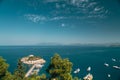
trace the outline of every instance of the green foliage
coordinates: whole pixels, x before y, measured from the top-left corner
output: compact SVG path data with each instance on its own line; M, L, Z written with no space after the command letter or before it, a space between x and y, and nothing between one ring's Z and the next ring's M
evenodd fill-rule
M46 76L47 75L43 74L40 76L33 75L27 78L24 78L24 80L47 80L46 77Z
M25 76L25 67L23 63L22 64L21 60L18 60L17 68L14 73L13 75L9 72L8 72L7 68L8 70L8 65L2 57L0 57L0 80L82 80L77 78L77 77L72 78L71 72L72 70L72 66L73 66L71 62L70 63L69 59L65 58L66 59L61 58L61 56L57 54L55 54L51 59L51 61L47 69L48 74L49 72L49 77L45 77L47 76L44 74L40 75L36 76L38 75L33 75L29 77L25 78L27 77L23 77Z
M76 77L74 77L73 80L83 80L83 79Z
M47 80L46 77L45 73L44 75L43 73L40 77L40 80Z
M55 54L51 59L50 65L48 67L47 71L50 75L50 79L64 80L72 80L72 77L70 73L71 73L72 69L72 63L68 60L70 59L65 58L67 59L63 59L59 56L61 55Z
M25 67L21 61L20 58L18 61L17 68L14 73L14 79L17 80L15 79L19 80L22 80L24 78L25 74Z
M0 80L13 80L13 74L12 76L10 72L6 72L5 76Z
M0 77L1 79L4 75L5 76L6 73L8 68L8 65L2 57L0 57Z
M74 77L74 79L72 80L79 80L78 77Z
M70 73L63 73L65 74L60 74L60 78L61 76L60 80L72 80L72 77Z

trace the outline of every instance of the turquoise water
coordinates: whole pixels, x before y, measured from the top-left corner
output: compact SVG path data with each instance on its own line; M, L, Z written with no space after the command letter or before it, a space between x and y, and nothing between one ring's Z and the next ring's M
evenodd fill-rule
M17 61L20 58L28 55L33 54L37 56L41 56L42 57L47 61L45 65L42 69L40 73L40 74L44 72L49 63L50 59L54 54L54 53L58 53L64 58L69 58L72 63L73 61L73 70L72 72L73 76L84 77L88 72L86 71L87 67L91 66L92 70L89 72L93 74L94 80L120 80L120 70L112 67L114 65L120 66L120 47L83 47L65 46L45 46L47 47L39 46L16 46L2 47L1 45L0 50L0 56L4 56L2 57L5 58L10 65L9 70L11 72L13 72L16 67ZM82 69L81 70L78 74L74 74L73 71L78 68ZM104 66L105 61L107 63L109 63L110 67L108 67ZM112 58L115 58L116 60L116 62L114 62L113 63ZM111 74L111 77L109 78L108 79L107 74Z

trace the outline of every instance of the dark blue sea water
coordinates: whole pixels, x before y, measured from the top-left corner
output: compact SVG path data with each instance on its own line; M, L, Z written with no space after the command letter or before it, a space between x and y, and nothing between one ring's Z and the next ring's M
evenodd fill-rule
M47 61L45 65L42 69L40 73L40 74L44 72L49 63L50 59L55 53L59 53L63 58L69 58L70 60L73 64L73 71L72 71L73 76L77 76L82 78L83 77L88 73L86 70L88 66L91 66L92 70L89 72L93 74L94 80L120 80L120 70L112 67L114 65L120 66L120 47L86 47L64 46L7 46L1 46L0 49L0 56L4 56L2 57L5 58L10 65L9 70L11 72L13 72L16 67L17 61L19 59L22 57L27 56L31 54L42 57ZM80 73L76 74L73 73L74 70L76 69L79 68L81 69ZM108 62L110 66L108 67L104 66L105 61L107 64ZM111 77L109 78L108 79L107 74L111 74ZM114 63L112 60L112 58L115 58L116 60Z

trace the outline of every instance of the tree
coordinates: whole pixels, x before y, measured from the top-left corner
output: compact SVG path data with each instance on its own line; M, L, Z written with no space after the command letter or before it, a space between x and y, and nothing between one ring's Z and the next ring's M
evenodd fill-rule
M20 59L18 61L17 68L14 73L14 80L23 80L23 79L25 75L25 67L23 63L22 63Z
M74 77L74 79L72 80L79 80L78 77Z
M6 73L9 65L8 65L2 57L0 57L0 79L5 76Z
M53 79L58 80L72 80L71 72L72 70L72 63L68 60L70 59L65 58L67 59L62 59L60 55L59 54L55 54L51 59L51 61L47 69L47 71L50 75L50 80L55 80Z
M29 76L31 77L24 78L24 80L47 80L46 77L46 76L47 75L43 74L39 76L35 75Z
M1 80L13 80L13 75L11 75L11 73L7 71L4 77L3 76Z
M44 75L43 73L40 77L39 75L40 79L38 80L47 80L46 77L45 73Z
M8 70L7 70L9 65L7 64L5 60L1 57L0 58L0 80L13 80L13 74L12 76L10 72L8 72Z

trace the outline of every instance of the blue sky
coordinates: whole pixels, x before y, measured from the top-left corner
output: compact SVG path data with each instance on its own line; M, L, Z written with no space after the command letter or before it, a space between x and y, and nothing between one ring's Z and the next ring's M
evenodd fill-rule
M67 44L80 43L82 44L95 43L99 44L104 43L120 43L120 0L0 0L0 45L35 45L43 43L50 43Z

